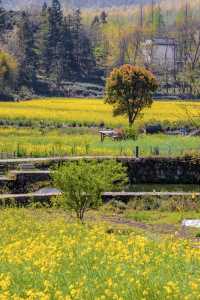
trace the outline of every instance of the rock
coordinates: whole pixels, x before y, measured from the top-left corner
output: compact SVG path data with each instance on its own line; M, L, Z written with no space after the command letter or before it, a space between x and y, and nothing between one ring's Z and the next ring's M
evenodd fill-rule
M182 226L187 227L191 227L200 228L200 220L196 220L198 219L194 220L183 220L182 225Z
M58 194L62 192L61 191L55 188L47 187L48 188L43 188L37 191L35 194L42 194L40 195L54 193L56 194L57 192Z

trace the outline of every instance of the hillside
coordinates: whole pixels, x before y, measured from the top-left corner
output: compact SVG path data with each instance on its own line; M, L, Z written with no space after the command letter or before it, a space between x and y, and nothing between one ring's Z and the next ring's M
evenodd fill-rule
M150 0L62 0L63 5L66 6L84 8L89 8L93 7L95 8L102 7L119 6L126 5L124 6L131 5L141 3L147 3L152 1ZM44 1L45 0L4 0L2 1L4 6L10 9L20 9L25 7L36 6L41 6ZM49 2L51 0L47 1L45 2Z

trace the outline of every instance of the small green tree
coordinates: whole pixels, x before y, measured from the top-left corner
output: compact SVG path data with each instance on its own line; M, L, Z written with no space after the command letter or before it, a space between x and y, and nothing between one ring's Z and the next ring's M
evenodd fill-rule
M158 84L156 79L152 73L144 68L131 65L124 65L119 68L115 68L107 79L106 88L106 98L105 102L114 105L113 116L124 115L128 115L129 125L131 127L138 116L145 107L150 107L153 101L152 96L158 87Z
M58 188L63 192L63 196L55 202L64 208L74 211L79 219L83 222L85 212L92 208L98 208L102 203L102 193L106 191L118 190L122 188L128 182L127 178L126 169L122 164L117 162L113 160L109 160L101 162L92 161L88 162L82 160L78 162L67 163L57 168L53 174L53 178L54 186Z
M16 78L17 72L17 63L15 59L12 56L5 52L1 50L0 51L0 93L7 93L8 91L8 90L12 89L14 82Z

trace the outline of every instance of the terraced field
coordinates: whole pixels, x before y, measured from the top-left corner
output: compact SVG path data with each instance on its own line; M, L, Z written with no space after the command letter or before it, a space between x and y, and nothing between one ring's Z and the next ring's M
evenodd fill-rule
M101 144L97 126L101 126L115 128L119 126L127 127L127 119L124 117L113 118L112 113L112 107L106 104L102 100L50 98L51 99L40 99L16 103L0 102L0 153L14 153L18 156L33 156L37 157L59 155L133 155L136 146L140 146L140 154L144 156L153 155L155 147L159 147L160 156L176 156L199 151L199 147L200 137L195 137L191 138L160 135L148 136L140 135L137 140L131 139L117 142L107 139ZM191 123L191 119L200 125L200 102L184 102L156 101L151 108L145 110L143 116L135 123L135 128L143 127L145 123L160 123L166 126L179 126Z

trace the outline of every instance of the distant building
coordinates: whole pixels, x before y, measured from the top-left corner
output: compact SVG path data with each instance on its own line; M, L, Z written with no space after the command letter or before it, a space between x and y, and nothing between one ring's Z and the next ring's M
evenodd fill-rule
M177 67L177 43L175 39L167 38L155 38L147 40L144 43L144 53L145 61L147 65L155 66L155 68L159 67L167 69L169 71L174 71Z

